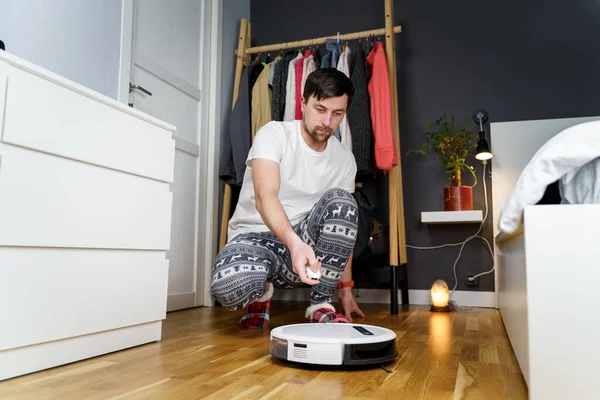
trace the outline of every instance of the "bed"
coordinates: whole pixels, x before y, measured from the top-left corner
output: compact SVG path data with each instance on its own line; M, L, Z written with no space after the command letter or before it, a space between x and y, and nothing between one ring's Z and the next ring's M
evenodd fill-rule
M494 234L495 238L496 286L497 303L511 344L528 387L530 399L578 399L597 397L600 385L595 368L600 364L600 350L596 344L600 322L598 315L600 293L596 286L600 279L600 175L600 117L588 117L493 123L490 128L493 157L491 164Z

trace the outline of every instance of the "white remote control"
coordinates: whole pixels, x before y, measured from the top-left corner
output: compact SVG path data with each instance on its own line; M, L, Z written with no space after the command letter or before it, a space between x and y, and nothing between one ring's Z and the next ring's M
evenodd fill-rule
M308 277L312 279L317 280L321 277L321 275L320 271L316 272L312 272L314 271L309 267L307 267L307 273Z

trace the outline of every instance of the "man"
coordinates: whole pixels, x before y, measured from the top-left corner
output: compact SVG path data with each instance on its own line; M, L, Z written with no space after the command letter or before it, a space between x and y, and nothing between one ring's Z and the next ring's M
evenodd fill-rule
M292 121L270 121L257 132L247 158L247 166L237 206L228 226L229 242L218 254L214 263L211 290L214 297L228 310L246 310L238 325L248 328L261 328L269 325L270 301L274 288L291 288L306 284L311 285L311 303L304 316L311 322L351 322L352 314L364 317L351 293L352 279L349 264L357 233L358 212L356 201L352 195L357 167L352 152L336 138L330 138L340 124L351 101L354 90L350 80L343 72L328 68L313 71L306 79L301 106L304 119ZM336 287L345 314L337 313L331 302ZM321 275L316 280L309 277L310 271Z

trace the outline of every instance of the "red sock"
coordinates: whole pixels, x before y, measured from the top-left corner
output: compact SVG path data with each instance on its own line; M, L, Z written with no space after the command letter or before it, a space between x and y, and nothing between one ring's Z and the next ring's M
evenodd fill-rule
M270 305L271 301L270 299L263 302L255 302L250 304L244 311L244 316L239 320L238 325L243 328L263 328L268 327L270 319Z
M335 308L331 305L327 303L322 303L324 304L313 305L308 308L305 315L311 323L349 323L350 321L342 314L336 312Z

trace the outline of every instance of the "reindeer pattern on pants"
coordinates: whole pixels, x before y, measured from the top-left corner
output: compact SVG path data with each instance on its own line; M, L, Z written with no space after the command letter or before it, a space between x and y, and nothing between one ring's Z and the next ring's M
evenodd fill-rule
M213 265L211 292L224 307L231 310L240 310L263 295L266 281L272 282L275 288L288 289L304 285L294 271L289 250L271 231L240 234L234 238L219 252ZM311 303L316 304L325 302L330 303L337 284L344 271L357 237L358 218L357 205L353 195L343 189L328 189L303 220L294 227L296 234L313 249L317 258L321 262L322 272L320 283L311 287Z

